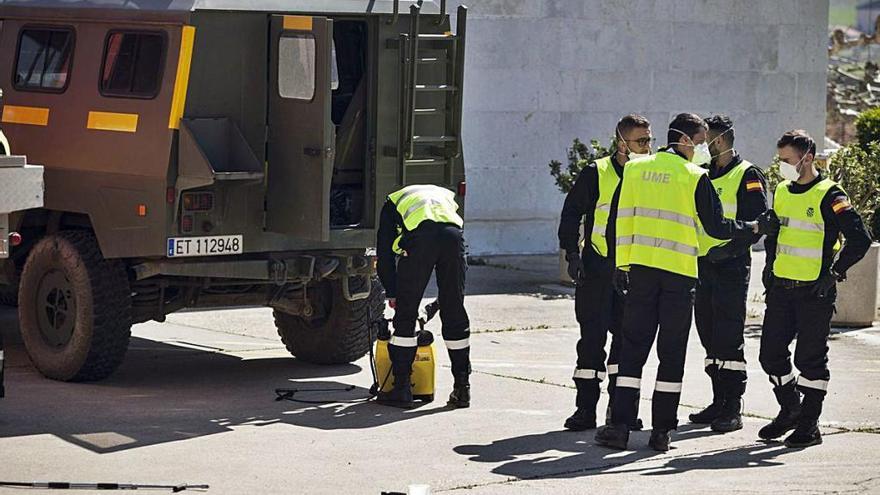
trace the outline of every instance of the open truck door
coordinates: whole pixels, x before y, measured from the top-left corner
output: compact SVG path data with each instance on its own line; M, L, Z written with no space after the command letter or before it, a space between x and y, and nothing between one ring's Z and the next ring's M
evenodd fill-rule
M269 231L292 235L303 239L323 241L329 240L330 224L330 192L335 150L335 131L331 118L332 20L322 17L273 15L271 19L269 56L268 161L266 226Z

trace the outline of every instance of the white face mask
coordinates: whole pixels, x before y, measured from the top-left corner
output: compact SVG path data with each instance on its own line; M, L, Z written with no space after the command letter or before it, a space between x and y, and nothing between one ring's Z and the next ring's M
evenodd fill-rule
M702 143L694 146L694 155L691 160L692 163L702 166L710 163L712 158L708 143Z
M688 146L693 147L694 154L690 161L696 165L701 166L710 163L712 158L708 143L704 143L694 146L692 138L683 132L676 129L670 129L688 138L692 144L673 143L682 146Z
M780 161L780 169L779 167L780 174L785 180L792 181L796 181L800 178L800 174L798 168L804 158L803 156L797 163L793 165L788 163L784 161Z

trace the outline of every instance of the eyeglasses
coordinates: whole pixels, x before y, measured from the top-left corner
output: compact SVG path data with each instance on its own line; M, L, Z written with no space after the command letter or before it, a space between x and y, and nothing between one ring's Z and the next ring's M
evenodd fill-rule
M644 147L654 143L656 139L652 137L644 137L646 138L641 138L634 140L629 140L625 139L624 141L628 143L633 142L634 142Z

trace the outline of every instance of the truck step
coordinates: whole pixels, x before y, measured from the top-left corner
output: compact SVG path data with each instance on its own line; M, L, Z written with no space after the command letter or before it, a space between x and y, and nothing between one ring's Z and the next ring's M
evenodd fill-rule
M434 108L422 108L414 110L414 114L418 116L426 116L441 115L446 113L446 109Z
M447 85L445 84L437 85L420 84L415 86L415 90L422 92L454 92L458 91L458 87L453 85Z
M430 143L442 143L457 142L458 138L455 136L413 136L413 142L421 144Z

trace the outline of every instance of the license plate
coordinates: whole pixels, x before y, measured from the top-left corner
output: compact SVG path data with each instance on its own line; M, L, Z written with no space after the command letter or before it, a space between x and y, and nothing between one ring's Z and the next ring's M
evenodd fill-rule
M167 253L168 257L182 257L205 256L230 255L243 253L243 235L228 235L226 236L186 237L172 238L168 238L167 247Z

